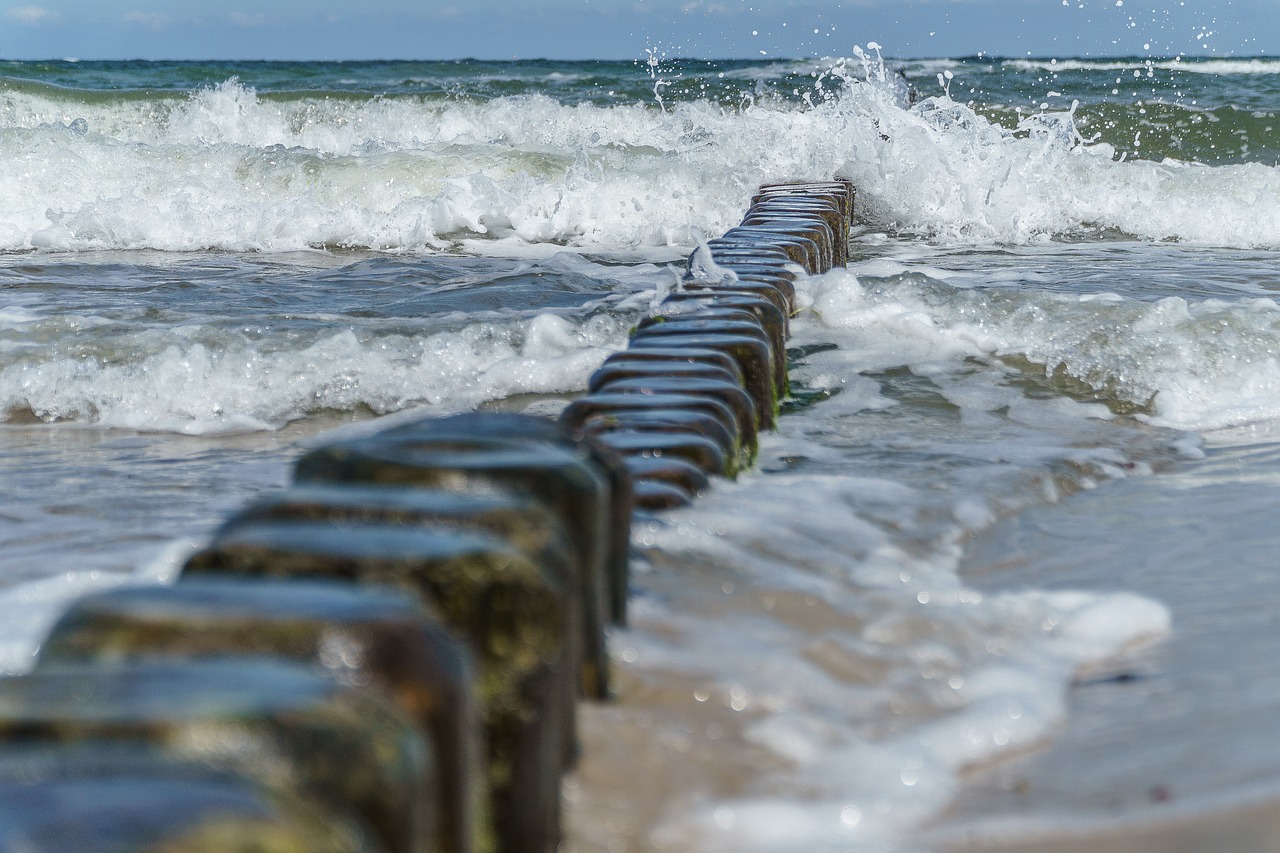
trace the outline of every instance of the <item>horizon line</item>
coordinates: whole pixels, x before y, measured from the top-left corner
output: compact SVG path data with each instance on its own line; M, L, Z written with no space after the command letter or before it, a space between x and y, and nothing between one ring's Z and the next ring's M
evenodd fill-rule
M0 62L56 62L74 64L84 62L192 63L406 63L430 62L453 63L478 62L510 63L515 62L643 62L646 58L640 55L629 57L586 57L572 58L545 56L522 56L498 57L470 56L458 57L298 58L162 57L34 57L14 58L0 56ZM952 55L943 54L910 56L883 55L886 61L970 60L993 61L1087 60L1094 61L1134 60L1159 62L1213 59L1244 60L1280 59L1280 54L1182 53L1167 55L1139 54L1033 54L1013 55L980 52ZM782 62L813 61L841 58L856 58L827 55L797 55L793 56L728 56L712 57L684 56L666 57L661 62L743 62L764 64Z

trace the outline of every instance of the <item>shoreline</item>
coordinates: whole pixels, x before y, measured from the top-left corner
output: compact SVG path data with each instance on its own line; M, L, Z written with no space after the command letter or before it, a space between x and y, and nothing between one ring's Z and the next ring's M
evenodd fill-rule
M982 851L1005 853L1175 853L1187 851L1280 849L1280 772L1265 745L1275 742L1280 668L1269 649L1265 602L1272 599L1274 584L1267 534L1280 443L1239 435L1236 447L1225 441L1207 448L1207 457L1152 476L1128 479L1002 520L970 544L960 576L986 593L1020 587L1099 589L1123 587L1158 600L1172 611L1172 628L1167 636L1122 654L1075 679L1067 689L1065 726L1037 749L965 776L949 811L919 836L938 852Z
M964 827L958 832L932 837L930 847L940 853L1128 853L1203 853L1207 851L1260 851L1280 848L1280 789L1251 803L1233 804L1227 802L1195 804L1168 812L1155 804L1144 814L1110 818L1057 815L1052 820L1022 827L1014 820Z

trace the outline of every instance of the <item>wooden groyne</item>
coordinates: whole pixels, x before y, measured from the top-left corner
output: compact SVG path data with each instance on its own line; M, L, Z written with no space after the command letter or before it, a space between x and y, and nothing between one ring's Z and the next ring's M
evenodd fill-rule
M636 326L626 349L609 357L557 421L512 414L469 414L399 423L362 438L331 441L298 459L293 485L247 506L228 519L172 586L118 589L80 599L55 625L31 674L0 681L0 850L201 853L552 853L560 842L560 782L579 754L574 714L580 701L609 701L611 694L607 630L626 623L630 529L633 516L689 505L719 477L732 477L755 462L759 431L773 428L788 390L785 342L795 306L794 280L846 263L854 192L847 181L763 185L740 224L692 254L682 286Z

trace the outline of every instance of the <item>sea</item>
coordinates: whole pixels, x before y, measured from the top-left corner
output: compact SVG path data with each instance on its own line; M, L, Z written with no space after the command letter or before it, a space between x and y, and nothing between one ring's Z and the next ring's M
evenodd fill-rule
M126 583L165 583L232 510L289 482L292 463L308 446L405 418L487 409L554 415L679 280L688 253L737 223L762 182L847 177L858 190L849 266L800 281L790 347L792 394L754 469L714 485L693 507L635 521L631 624L610 636L619 696L582 710L583 761L565 785L566 851L861 851L1278 849L1274 831L1258 846L1177 847L1215 820L1230 834L1280 802L1280 525L1280 57L887 58L871 43L820 59L448 62L0 62L0 670L28 670L50 623L75 596Z

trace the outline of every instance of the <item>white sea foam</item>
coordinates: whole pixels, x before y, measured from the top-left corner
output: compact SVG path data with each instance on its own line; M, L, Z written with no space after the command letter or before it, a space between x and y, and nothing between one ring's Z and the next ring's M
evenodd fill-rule
M485 401L519 393L549 393L577 389L610 351L621 347L626 335L623 319L601 315L576 323L548 311L520 321L480 320L456 330L417 335L345 330L318 332L296 341L285 335L259 337L195 326L98 335L95 350L60 353L33 346L11 354L0 368L0 412L28 411L45 420L70 420L111 427L198 433L276 428L293 419L323 410L389 412L421 404L446 412L469 409Z
M1116 294L1075 294L1014 287L972 290L943 285L917 273L899 273L900 265L884 260L831 273L814 282L813 309L827 325L846 336L840 350L814 356L801 373L817 385L840 385L852 371L872 371L904 366L931 374L930 364L973 358L1024 358L1052 377L1058 371L1099 392L1101 397L1150 408L1150 422L1181 429L1207 430L1280 418L1280 307L1272 298L1206 299L1171 297L1149 302L1123 298ZM972 419L1006 405L1020 411L1025 405L1018 390L992 385L939 390ZM1094 406L1091 416L1109 417L1104 407ZM1058 406L1086 406L1061 399ZM864 285L856 274L875 276Z
M693 701L721 707L732 718L716 731L737 730L741 751L758 750L771 771L721 792L674 803L647 840L658 850L767 852L905 849L914 833L944 812L965 772L1034 748L1065 724L1065 695L1074 678L1134 646L1170 632L1170 613L1161 603L1127 592L1018 591L984 595L968 587L957 572L965 543L1004 514L1060 498L1063 489L1090 488L1103 480L1150 474L1154 457L1182 453L1180 433L1151 436L1116 423L1105 406L1066 399L1029 397L994 358L987 334L1012 337L1020 322L1004 319L999 300L1020 294L954 288L915 273L860 283L854 273L839 271L798 282L803 311L793 324L793 343L814 349L793 374L806 386L839 393L787 418L762 442L760 466L661 523L638 526L635 545L656 564L643 578L624 660L650 673L694 673ZM903 367L945 401L911 415L911 400L882 386L883 375ZM1019 340L1024 348L1045 330L1032 327ZM1101 298L1081 305L1129 305ZM892 274L891 261L866 266Z
M40 317L37 313L20 306L0 307L0 328L15 329L21 329L36 321Z
M739 716L746 743L775 757L785 768L736 797L704 799L673 810L652 832L654 847L684 851L762 851L888 849L946 809L961 771L1027 750L1051 736L1065 717L1064 694L1074 675L1170 628L1168 611L1158 603L1135 595L1031 592L984 596L965 587L955 574L959 541L974 529L960 524L921 530L935 498L927 490L845 473L755 476L737 485L722 484L696 507L640 534L639 545L664 555L675 577L646 579L661 605L643 601L626 640L631 659L658 672L700 673L697 701L722 704ZM714 578L726 595L707 617L705 590L681 572ZM798 450L791 434L767 441L764 456ZM999 502L1000 487L984 479L971 494ZM835 414L818 405L810 417L820 422ZM959 514L984 526L990 516Z
M638 105L565 105L537 95L481 102L393 99L264 98L234 80L181 98L74 103L19 89L0 98L0 153L11 166L0 178L0 249L209 248L278 250L327 245L431 251L460 238L575 245L612 250L692 244L692 232L719 233L735 221L751 191L760 181L845 174L859 186L861 214L876 223L946 241L1023 243L1082 228L1112 228L1148 239L1174 239L1228 246L1280 246L1280 172L1255 163L1207 168L1168 162L1117 162L1107 147L1082 145L1067 112L1030 117L1016 134L993 125L968 108L943 98L907 107L893 75L858 82L839 62L827 78L834 97L807 108L764 100L734 111L709 102L681 102L662 110Z
M1195 74L1218 75L1248 75L1252 76L1280 74L1280 60L1263 58L1245 59L1161 59L1122 61L1108 60L1088 60L1071 58L1048 60L1008 60L1003 63L1011 68L1021 70L1056 72L1085 71L1117 71L1128 72L1152 69Z
M171 582L176 578L180 564L194 552L195 546L191 540L175 540L149 560L131 572L117 572L96 570L74 571L0 588L0 608L7 615L0 627L0 677L27 672L34 664L44 639L64 610L78 598L126 584L148 585Z

